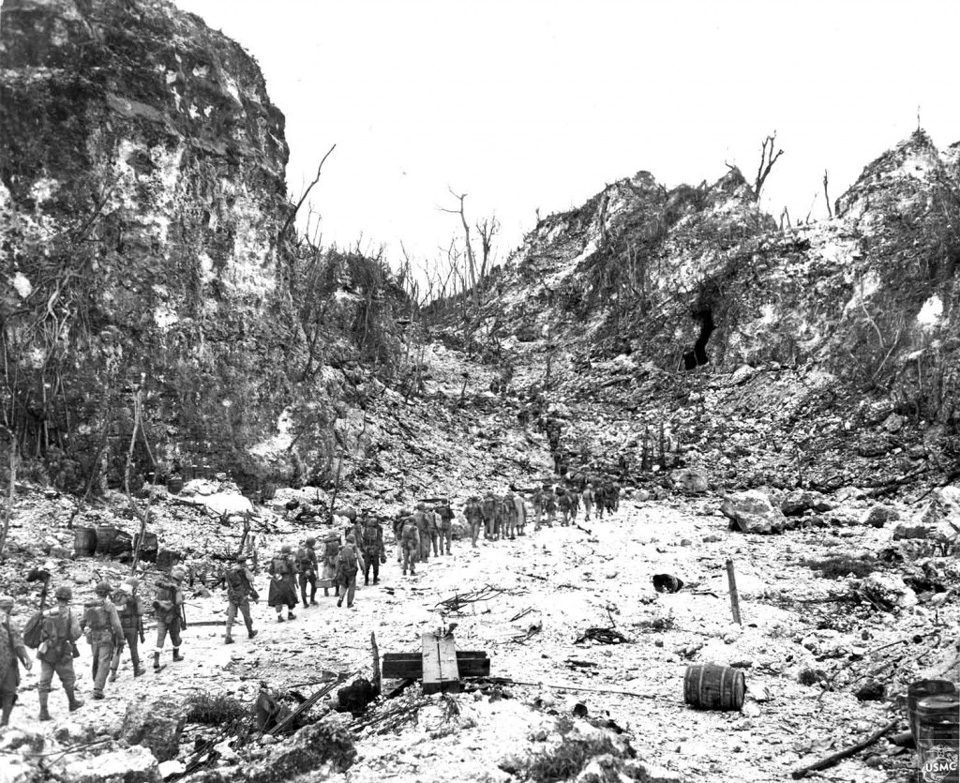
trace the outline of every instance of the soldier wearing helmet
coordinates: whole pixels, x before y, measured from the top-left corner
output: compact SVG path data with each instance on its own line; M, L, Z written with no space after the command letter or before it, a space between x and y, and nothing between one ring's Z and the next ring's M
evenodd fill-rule
M142 676L146 671L143 666L139 654L138 644L145 641L143 622L144 609L142 600L138 594L139 580L134 577L129 577L120 584L111 599L116 607L123 632L123 640L119 643L115 652L111 668L110 682L116 681L124 642L129 649L131 661L134 669L134 677Z
M315 597L317 590L318 557L315 548L316 538L310 537L303 541L297 552L297 556L299 568L299 584L302 601L304 608L317 605ZM308 584L310 588L310 595L308 600L307 591Z
M183 606L184 598L182 583L186 575L186 570L179 565L172 568L168 577L163 577L157 582L155 598L153 605L157 621L157 642L154 654L154 671L158 672L163 668L160 663L160 657L168 633L172 644L173 662L179 662L185 658L179 653L182 642L181 631L185 627Z
M55 592L57 606L44 611L38 651L38 657L41 662L41 671L38 691L40 706L39 720L44 721L52 719L48 710L48 700L54 673L58 675L68 700L69 708L71 712L80 708L84 703L75 696L75 674L73 666L73 657L74 643L82 634L78 620L71 610L72 592L69 587L61 586Z
M108 581L102 581L95 586L96 598L92 601L85 603L83 616L80 621L81 630L85 632L87 640L91 647L92 657L93 699L98 700L104 699L104 689L115 652L123 640L123 631L116 608L110 599L112 587Z
M0 718L0 727L8 725L10 716L17 697L17 689L20 681L19 668L21 662L28 671L32 668L32 662L19 629L12 623L9 615L14 606L13 596L3 595L0 598L0 707L2 711Z
M287 608L287 620L296 619L292 609L298 604L297 589L297 576L299 569L296 557L292 554L292 547L288 544L284 544L281 548L279 554L271 560L268 570L272 577L270 584L268 596L268 605L276 609L278 622L284 622L283 609Z

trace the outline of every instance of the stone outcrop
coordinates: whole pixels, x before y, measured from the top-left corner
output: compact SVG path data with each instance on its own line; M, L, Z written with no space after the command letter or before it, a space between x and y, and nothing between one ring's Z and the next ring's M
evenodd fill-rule
M123 740L132 745L141 745L150 750L157 760L165 761L177 758L180 740L186 721L186 712L183 706L167 700L158 700L150 703L139 701L129 701L123 723L121 733Z
M116 480L134 419L134 391L144 378L144 408L153 455L138 438L136 457L170 466L182 461L243 467L249 446L273 432L291 393L285 371L300 334L286 288L284 254L278 235L292 209L286 198L284 174L288 154L282 113L270 103L259 66L240 46L164 0L45 0L4 0L0 47L0 233L3 237L0 303L5 314L8 388L13 390L26 453L47 456L55 479L68 486L83 482L96 463Z

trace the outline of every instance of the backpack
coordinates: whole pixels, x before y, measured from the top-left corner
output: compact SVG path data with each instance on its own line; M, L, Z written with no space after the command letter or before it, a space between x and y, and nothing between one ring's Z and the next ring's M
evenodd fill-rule
M286 557L276 557L272 560L273 574L282 576L288 574L289 570Z
M485 497L481 504L482 513L485 518L489 518L494 516L496 509L496 500L492 497Z
M301 569L306 570L312 569L312 559L308 548L304 546L297 549L297 557L300 563Z
M365 545L371 547L376 545L378 541L378 529L375 523L369 523L363 530L363 541Z
M156 602L170 602L171 604L175 602L177 589L176 585L170 582L162 581L157 582Z
M22 632L22 637L25 645L30 648L35 649L39 647L41 643L41 633L43 625L43 615L42 611L38 611L27 620Z
M417 527L412 523L407 521L402 528L401 537L402 542L406 544L414 542L416 538Z
M110 625L108 613L103 601L88 602L84 606L84 618L91 631L97 632L110 629Z
M347 545L340 551L340 556L343 570L346 574L351 575L357 572L358 568L357 554L351 545Z
M227 571L226 576L226 580L229 588L234 591L239 591L244 588L246 580L241 570L235 568Z

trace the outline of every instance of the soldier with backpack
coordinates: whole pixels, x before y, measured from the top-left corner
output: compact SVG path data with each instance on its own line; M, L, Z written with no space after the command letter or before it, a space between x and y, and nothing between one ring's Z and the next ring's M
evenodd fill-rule
M484 496L480 504L483 519L485 527L485 539L490 540L494 539L494 528L496 520L498 505L498 501L492 492L488 491Z
M134 577L130 577L120 584L112 599L117 611L123 635L116 648L111 667L110 682L116 682L123 647L125 642L130 651L130 656L134 671L134 677L142 676L145 672L138 652L138 639L141 643L145 641L142 616L144 612L142 601L136 593L140 581Z
M434 513L439 519L440 554L452 555L452 521L454 517L454 513L448 502L445 501L435 507Z
M531 501L532 503L534 515L534 531L540 530L541 526L541 519L543 511L544 498L543 489L538 486L533 493Z
M281 548L279 554L271 560L268 570L272 577L270 584L268 596L268 605L275 608L278 622L284 622L283 609L287 607L287 620L293 620L296 616L292 610L298 604L296 582L298 567L297 561L292 552L292 547L288 544L284 544Z
M595 497L592 484L588 483L581 496L585 514L585 521L589 522L591 518L591 514L595 501Z
M511 489L503 499L503 515L504 519L502 531L502 535L512 540L516 539L517 521L518 515L516 503L516 496Z
M549 485L545 485L543 495L543 507L546 514L546 526L553 527L556 518L557 506L557 497L554 493L553 488Z
M336 580L340 590L337 606L341 607L345 596L347 599L347 608L353 608L357 574L362 566L363 561L361 555L357 550L354 537L349 535L340 550L338 557L337 575Z
M377 517L371 515L363 517L362 548L364 564L364 584L368 586L371 567L373 571L373 584L379 584L379 571L380 565L386 562L386 557L383 539L383 530L382 525Z
M525 502L523 496L520 494L514 494L514 502L516 510L516 514L517 536L525 536L525 529L527 518L527 511Z
M92 676L94 681L93 698L100 701L104 698L104 690L115 652L123 639L123 631L116 608L110 599L113 587L106 581L102 581L95 586L96 600L85 603L80 625L91 647L92 657Z
M399 539L403 553L403 575L407 575L408 569L411 575L415 575L415 564L417 561L421 547L419 530L412 515L405 518Z
M483 518L478 496L469 496L469 498L463 512L468 524L473 549L477 547L477 541Z
M48 700L54 673L60 678L71 712L80 708L84 702L77 698L75 692L76 679L72 660L79 655L75 642L82 634L79 621L70 608L73 593L69 587L61 586L55 592L56 606L35 616L40 618L38 635L35 640L38 646L38 657L41 662L41 670L38 691L40 706L39 720L44 721L52 720L48 710ZM24 641L29 646L33 646L34 639L28 638L29 632L25 628ZM27 625L34 624L34 617Z
M185 659L180 653L181 640L181 630L186 627L183 608L184 600L182 585L187 570L179 565L172 568L168 577L163 577L157 582L155 598L153 605L157 622L157 641L154 657L153 670L158 673L163 668L160 664L160 657L168 633L172 644L173 662L179 662Z
M557 506L561 514L561 526L568 526L570 519L570 499L569 495L562 486L557 489Z
M335 582L337 557L339 552L339 537L334 533L330 533L324 539L324 548L322 557L320 583L323 587L325 597L329 597L329 587L334 587L334 597L338 596L338 587Z
M235 642L231 632L238 610L242 615L248 634L248 638L253 639L259 631L254 630L250 611L249 598L252 597L255 602L259 600L259 595L254 586L254 578L252 573L246 568L247 562L245 555L240 554L223 575L226 584L228 604L226 618L226 630L224 644L231 644Z
M442 548L440 544L440 518L434 508L427 508L425 512L427 520L427 526L434 557L442 553Z
M430 520L424 502L418 503L413 517L419 533L419 542L420 546L419 559L426 563L429 559L431 545L430 524Z
M29 672L32 668L32 662L20 631L12 623L10 613L14 606L14 598L3 594L0 598L0 711L0 727L7 726L14 705L17 699L17 691L20 679L19 668L20 662Z
M315 598L317 590L318 557L315 549L316 539L312 537L305 540L299 548L297 554L299 566L299 584L302 602L305 608L311 605L317 605ZM309 601L307 597L307 587L308 583L311 588Z

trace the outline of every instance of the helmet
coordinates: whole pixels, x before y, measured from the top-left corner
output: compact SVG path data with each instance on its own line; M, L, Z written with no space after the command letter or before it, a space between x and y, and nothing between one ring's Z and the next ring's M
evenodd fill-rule
M305 544L309 547L315 546L316 540L314 537L310 537L305 540Z
M57 588L55 592L55 596L56 600L61 601L66 601L68 602L72 600L72 591L70 587L66 586L62 586Z
M282 545L280 550L281 554L288 554L292 552L292 548L290 544L286 544Z
M128 581L124 581L118 585L117 590L129 595L132 594L133 588Z
M352 535L348 535L346 538L346 542L351 544L355 543L355 537Z
M178 581L183 580L186 576L186 569L178 565L171 569L170 573L170 577Z
M424 510L426 507L425 503L421 502L418 502L416 506L417 510Z
M112 587L108 581L104 580L96 585L95 589L95 593L99 595L109 595L112 591Z
M130 577L126 579L122 582L130 587L131 591L136 590L139 586L140 580L135 577Z

